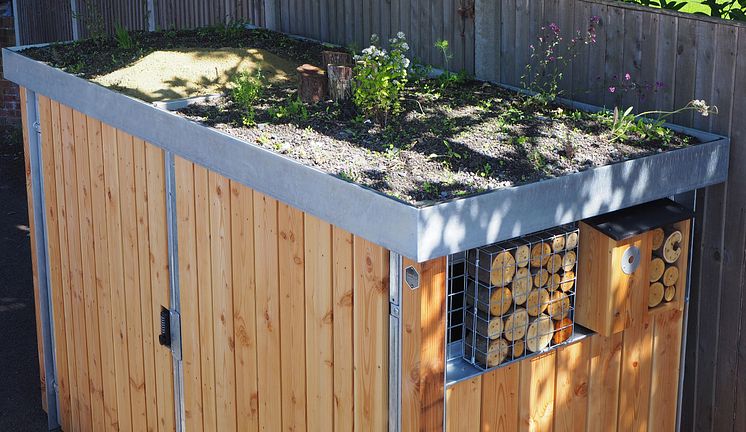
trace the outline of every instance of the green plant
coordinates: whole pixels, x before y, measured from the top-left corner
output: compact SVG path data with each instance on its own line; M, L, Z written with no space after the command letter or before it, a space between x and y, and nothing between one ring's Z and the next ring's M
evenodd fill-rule
M521 79L521 85L535 93L534 97L529 99L529 102L537 102L542 105L554 102L561 94L559 87L567 67L578 54L582 45L596 44L596 27L600 22L600 17L594 16L589 19L588 28L582 33L579 29L567 42L559 26L555 23L550 23L547 27L543 26L535 44L530 45L531 53L529 62Z
M296 118L304 121L308 120L309 116L307 108L303 102L297 97L288 98L285 106L274 107L269 109L270 118L271 117L277 120Z
M231 93L233 102L242 109L243 113L242 118L242 123L246 126L251 126L255 124L255 112L254 105L261 95L263 91L264 82L264 78L260 70L253 74L246 72L242 72L234 76L231 80L233 86Z
M692 100L684 106L678 109L671 111L654 110L644 112L637 114L633 113L634 107L629 107L623 111L616 106L612 113L602 113L602 118L606 118L606 123L610 126L611 132L611 141L622 141L626 140L630 137L631 133L635 133L644 139L652 139L661 140L667 143L673 137L673 132L669 129L663 126L666 118L687 111L694 111L706 117L712 114L718 114L718 108L715 106L710 106L703 100ZM652 119L647 117L652 115L657 115Z
M453 57L453 54L450 49L450 45L448 40L442 39L435 42L434 47L439 50L443 58L444 68L444 72L437 77L439 83L441 88L445 88L461 84L468 80L468 74L463 70L457 73L450 72L450 61Z
M652 7L679 11L697 14L707 15L718 18L742 21L746 21L746 0L661 0L620 0L630 3L634 3Z
M74 12L72 15L75 21L81 23L88 33L90 38L96 40L102 40L106 35L106 33L103 15L100 10L98 5L87 0L80 0L78 12Z
M431 195L438 194L438 185L430 182L424 182L422 185L423 191Z
M489 163L485 163L482 168L478 173L481 177L490 177L493 171L492 167Z
M119 48L124 49L130 49L134 48L135 44L134 40L126 28L119 24L117 24L115 28L115 39Z
M379 47L379 38L375 35L371 36L371 45L356 56L355 77L353 100L356 106L367 115L373 117L382 124L386 124L390 115L395 114L401 111L401 94L408 81L408 69L411 61L405 56L409 48L404 34L400 31L396 37L390 40L390 51Z

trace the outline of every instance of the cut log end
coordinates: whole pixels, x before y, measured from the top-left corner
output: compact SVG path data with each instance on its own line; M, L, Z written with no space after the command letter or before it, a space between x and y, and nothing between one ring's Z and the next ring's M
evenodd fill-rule
M572 336L573 332L573 322L570 318L565 318L561 320L554 323L554 335L552 339L552 343L556 345L564 342L568 340Z
M572 271L565 271L562 276L560 288L563 292L568 292L572 290L575 284L575 273Z
M572 232L572 233L567 234L565 247L567 250L571 250L576 248L578 244L578 233L576 232Z
M662 228L658 228L651 231L651 236L652 250L655 251L659 250L663 244L665 236L664 230Z
M322 52L322 64L325 66L333 65L338 66L345 66L350 67L353 65L352 61L352 57L349 53L340 51L334 51L326 50Z
M657 282L650 285L649 294L649 302L648 304L649 308L653 308L659 305L662 301L664 297L664 293L665 289L663 283Z
M537 289L533 289L529 294L526 304L526 310L530 316L537 316L543 313L547 309L550 297L548 291L544 289L541 288Z
M563 269L563 257L559 254L553 254L550 258L547 263L546 268L550 273L554 274Z
M512 349L512 355L513 359L519 358L520 357L524 354L525 350L525 346L524 341L521 339L513 342Z
M562 262L562 266L563 270L567 272L569 271L573 271L576 263L577 259L576 253L572 251L568 251L563 257Z
M674 285L678 282L679 278L679 269L675 266L668 266L665 271L662 279L664 286L670 286Z
M666 287L664 293L664 301L669 302L673 301L676 294L676 287L672 285Z
M475 314L471 313L465 313L465 325L468 330L473 331L479 335L493 340L498 338L502 335L503 329L503 321L501 317L491 317L482 313Z
M532 280L528 268L523 267L517 270L511 285L513 297L513 299L517 305L523 305L526 301L529 293L532 287Z
M544 287L548 282L549 281L550 273L542 267L534 276L534 286L538 288Z
M547 243L542 243L535 244L531 249L531 258L530 262L531 266L536 268L545 266L550 259L551 251L551 246Z
M564 235L560 235L552 239L552 249L555 253L563 251L565 249L566 241L566 240Z
M550 295L550 301L547 307L547 313L555 320L563 320L568 317L570 311L571 305L570 297L560 291L556 291Z
M656 257L651 261L650 265L649 280L651 283L656 282L662 277L665 270L665 265L664 261L660 258Z
M515 255L516 262L519 267L525 267L529 265L531 254L530 249L528 245L521 245L516 248Z
M497 254L493 260L490 275L490 281L494 286L503 287L511 282L516 271L516 263L515 259L511 253L507 251L504 251Z
M662 255L664 260L669 264L673 264L678 260L682 253L681 243L683 238L681 231L675 230L667 235L663 243L662 250Z
M534 352L538 352L548 347L554 335L554 324L550 317L545 314L541 314L529 324L526 336L526 345L529 351Z
M521 339L525 336L527 329L529 318L528 314L525 309L519 308L514 312L507 316L505 320L503 333L506 340L511 341L515 341Z

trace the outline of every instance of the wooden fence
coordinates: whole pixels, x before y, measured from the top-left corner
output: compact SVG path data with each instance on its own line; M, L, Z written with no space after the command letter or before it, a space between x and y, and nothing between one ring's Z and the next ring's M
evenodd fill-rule
M742 171L746 158L746 25L602 0L288 0L199 2L194 0L154 0L154 18L159 28L189 28L237 18L283 31L338 43L365 46L371 32L386 38L400 30L407 33L414 57L439 66L445 65L433 42L442 38L450 40L454 55L449 67L476 73L479 77L518 86L526 64L530 61L530 47L542 26L555 21L566 35L575 29L584 31L591 16L601 17L596 43L581 50L566 72L561 86L566 97L598 105L635 105L641 110L678 108L696 97L719 107L720 115L704 117L689 112L675 116L674 122L732 137L731 172L727 183L698 192L692 286L683 402L683 430L746 430L746 362L741 348L746 342L746 177ZM27 5L18 8L23 43L72 38L70 7L43 0L18 0ZM138 0L129 3L98 0L106 14L106 29L127 16L126 26L141 29L146 21ZM643 98L635 94L609 93L612 77L627 73L642 83L665 82L663 90Z

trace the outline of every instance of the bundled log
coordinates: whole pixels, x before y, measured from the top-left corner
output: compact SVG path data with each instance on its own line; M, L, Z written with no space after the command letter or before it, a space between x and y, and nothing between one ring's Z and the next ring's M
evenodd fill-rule
M552 343L556 345L566 341L572 336L573 332L573 321L568 318L565 318L559 321L555 321L554 326L554 335L552 339Z
M676 262L682 253L681 243L683 239L682 233L678 229L666 234L665 240L664 240L661 253L663 258L668 264L672 264Z
M518 267L524 267L528 266L530 259L531 254L530 249L528 245L521 245L516 248L515 253L515 257Z
M322 63L325 67L330 65L351 67L353 65L352 60L352 56L346 52L324 50L326 51L322 51Z
M469 251L467 259L467 270L470 276L485 284L489 283L494 286L502 287L507 286L511 282L516 271L516 266L515 259L510 251L506 251L499 247L492 246Z
M305 64L297 68L299 79L299 89L298 94L302 102L309 104L314 104L324 100L327 92L327 80L325 72L321 69L315 66L309 64Z
M665 287L664 295L664 299L666 302L670 302L674 299L676 292L676 286L672 285L670 286Z
M504 251L497 254L493 259L490 274L490 282L496 286L502 287L510 283L512 280L516 270L516 263L515 259L511 253L507 251Z
M576 232L572 232L567 235L565 248L568 250L574 249L577 247L578 243L578 233Z
M547 283L550 275L548 271L543 268L541 268L534 276L534 286L538 288L544 287Z
M335 65L331 64L327 66L327 72L329 83L329 94L331 99L336 102L340 102L349 99L352 94L353 70L351 67L347 66Z
M664 293L665 289L663 284L659 282L654 282L656 283L651 284L649 290L649 302L648 304L649 308L653 308L659 305L662 301L664 297Z
M651 236L652 250L655 251L659 250L663 244L665 236L664 230L662 228L658 228L651 231Z
M526 304L526 310L530 316L537 316L543 313L547 309L550 296L547 290L540 288L536 289L533 289L529 294Z
M563 257L559 254L553 254L548 261L546 268L550 273L555 274L563 268Z
M568 317L570 310L571 306L570 297L564 293L560 291L556 291L550 295L550 299L547 308L547 313L555 320L563 320Z
M476 316L472 313L466 313L465 320L465 324L466 328L490 339L496 339L500 337L503 331L503 319L500 317L493 317L481 311L479 311Z
M560 287L562 283L562 277L557 273L551 275L547 284L546 289L551 292L553 292L560 288Z
M650 270L649 274L650 276L649 281L652 283L658 281L662 277L665 270L665 263L661 258L655 257L650 264Z
M477 338L477 348L472 350L470 345L465 345L467 352L473 352L475 361L487 368L495 367L502 363L505 360L509 353L509 346L508 342L501 338L494 340L490 340L488 345L484 339Z
M478 309L486 313L489 313L495 316L499 316L505 314L510 308L512 301L512 295L511 290L505 287L499 288L494 288L490 289L480 284L476 284L470 280L465 295L467 304L474 306L474 287L477 286L477 300L476 305Z
M563 257L562 262L562 266L564 271L568 272L573 270L575 266L577 259L576 253L573 251L568 251Z
M556 253L563 251L565 248L566 240L564 235L560 235L555 237L552 239L552 250Z
M529 351L534 352L541 351L549 345L554 335L554 324L551 318L545 314L541 314L530 323L527 330L526 339L526 345Z
M679 279L679 271L678 267L674 266L668 266L665 271L662 279L663 285L667 287L675 285Z
M529 269L524 267L518 269L511 285L512 293L514 302L518 305L522 305L526 302L529 293L532 287L532 279L530 275Z
M575 273L572 271L565 271L562 276L560 288L563 292L567 292L572 290L575 284Z
M524 354L525 349L525 345L523 339L521 339L513 342L512 349L512 355L513 359L514 359L518 358Z
M551 252L551 246L547 243L542 242L537 244L532 247L531 252L531 261L530 259L531 266L536 268L545 266L550 258Z
M529 316L526 310L522 308L517 308L514 312L506 317L504 324L503 333L506 340L511 341L516 341L523 338L525 336L527 329L529 320Z

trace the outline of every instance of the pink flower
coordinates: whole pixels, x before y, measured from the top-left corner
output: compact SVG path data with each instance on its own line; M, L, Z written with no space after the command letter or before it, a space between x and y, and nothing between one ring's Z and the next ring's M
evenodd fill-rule
M628 73L626 73L625 76L625 80L627 81L631 80L631 75Z
M557 36L560 32L560 27L555 23L550 23L549 26L550 30L556 34Z
M610 86L612 87L609 87L609 92L611 93L615 93L616 89L614 86Z

